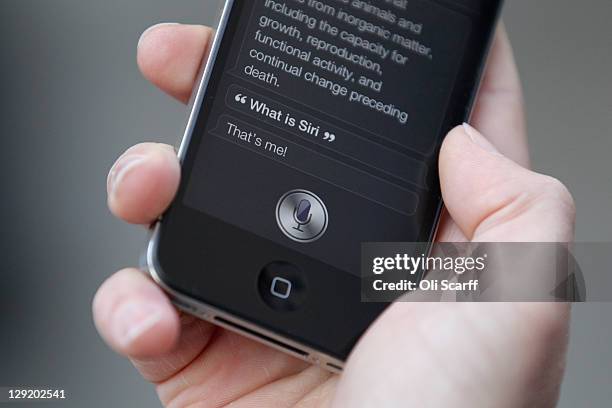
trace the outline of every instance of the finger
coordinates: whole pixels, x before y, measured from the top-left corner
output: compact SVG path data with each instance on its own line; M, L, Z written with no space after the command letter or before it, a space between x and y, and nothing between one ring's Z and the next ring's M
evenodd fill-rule
M205 395L206 402L205 406L215 407L225 406L246 396L255 390L285 378L296 375L308 367L308 363L271 348L261 343L227 330L218 329L203 351L177 374L157 386L158 394L164 406L175 406L179 407L200 406Z
M119 353L131 359L134 364L146 380L156 383L162 382L174 376L195 359L206 347L212 338L216 328L212 325L189 315L179 315L159 287L141 272L134 269L126 269L109 278L100 288L93 302L94 320L99 332L108 344Z
M496 304L484 308L472 303L443 304L400 303L390 307L361 340L350 358L335 397L338 406L381 406L413 403L426 406L486 407L491 406L554 406L563 372L563 356L567 343L569 306L554 303ZM440 172L442 192L449 212L466 237L473 240L492 242L567 242L572 239L574 212L571 196L563 186L552 178L531 172L504 156L476 130L466 125L453 130L446 138L440 156Z
M149 28L142 35L138 43L137 58L138 64L144 76L155 85L173 97L183 102L187 102L190 96L202 62L207 57L210 41L213 32L211 28L197 25L159 24Z
M497 30L489 57L487 66L471 120L471 123L485 134L496 148L506 156L525 167L529 167L529 157L525 121L524 104L521 84L511 45L506 31L503 25L500 25Z
M558 180L527 170L502 155L483 135L468 125L456 127L445 139L440 156L440 174L442 193L447 208L453 219L470 240L486 242L572 242L575 210L572 198L568 191Z
M374 324L360 341L348 361L336 393L332 407L412 406L473 408L488 407L554 407L563 371L563 356L567 343L569 308L557 304L505 303L490 304L485 307L475 303L397 303L389 308Z
M238 400L232 405L238 407L260 407L293 408L327 407L333 396L333 393L338 381L338 376L317 366L311 366L298 373L291 376L287 376L256 389Z
M459 227L454 221L446 209L445 207L440 217L440 219L437 233L435 238L436 242L447 242L454 243L467 242L467 238L463 232Z
M483 82L478 95L471 120L475 127L482 130L496 148L506 156L525 167L529 167L529 156L525 123L524 106L521 85L511 45L504 26L500 25L497 30L483 78ZM437 240L443 242L463 242L467 239L461 230L445 211L438 230Z
M216 326L187 314L180 314L180 327L178 340L173 348L168 352L162 354L158 353L149 357L133 356L129 356L135 366L140 372L145 379L153 383L160 384L170 380L178 375L190 364L206 349L215 337L215 333L219 330ZM179 377L177 380L184 383Z
M178 338L180 325L178 314L165 295L151 280L140 271L133 269L127 269L119 272L110 278L101 286L96 295L93 302L94 321L99 331L108 344L119 353L131 357L140 358L159 355L167 352L173 348Z
M111 211L118 217L128 222L136 224L149 224L160 216L170 204L175 195L178 188L180 177L180 167L176 154L171 146L152 143L143 143L130 148L120 157L112 168L107 179L108 205Z

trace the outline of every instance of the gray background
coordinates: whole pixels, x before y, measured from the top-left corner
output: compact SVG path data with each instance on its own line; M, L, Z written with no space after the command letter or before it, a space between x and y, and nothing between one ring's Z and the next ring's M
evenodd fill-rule
M133 143L150 140L175 143L183 127L185 108L157 91L140 77L135 62L135 47L141 31L154 22L166 21L214 24L218 0L115 0L93 1L71 0L2 0L0 8L0 47L2 51L1 148L0 253L2 257L0 296L0 386L32 385L64 387L72 398L65 406L158 406L153 388L141 381L129 364L110 352L97 337L90 316L90 302L99 283L114 270L135 263L144 242L144 232L114 220L105 208L105 177L115 157ZM612 54L610 47L612 7L610 0L508 0L504 18L513 39L525 85L534 167L562 179L572 191L578 204L578 241L612 241L612 176L610 127ZM561 406L609 406L612 400L611 373L612 305L594 304L575 307L570 353Z

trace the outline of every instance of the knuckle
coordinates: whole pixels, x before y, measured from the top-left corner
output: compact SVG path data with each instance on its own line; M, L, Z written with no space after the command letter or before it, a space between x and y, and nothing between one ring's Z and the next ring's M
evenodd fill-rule
M540 196L549 201L551 201L562 207L566 212L568 214L573 217L575 216L576 208L575 202L571 193L567 187L559 180L553 177L547 176L543 176L539 188L539 192Z

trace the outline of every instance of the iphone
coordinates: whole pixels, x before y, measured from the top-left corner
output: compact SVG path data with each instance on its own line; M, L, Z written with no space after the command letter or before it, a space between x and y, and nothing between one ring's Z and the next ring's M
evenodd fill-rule
M146 254L150 275L166 290L180 309L334 371L340 370L355 343L388 304L361 302L360 251L363 242L432 242L442 206L437 169L438 153L445 134L454 126L468 120L501 5L499 0L228 0L225 5L216 36L193 96L186 130L179 152L183 176L175 201L155 226Z

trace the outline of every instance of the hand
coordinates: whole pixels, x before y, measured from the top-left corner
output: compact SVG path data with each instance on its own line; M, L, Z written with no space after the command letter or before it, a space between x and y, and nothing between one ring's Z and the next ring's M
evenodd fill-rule
M134 268L119 271L101 286L93 304L96 325L104 339L119 353L131 359L144 377L156 385L162 404L172 407L213 407L232 403L239 406L394 406L485 407L554 406L562 376L568 329L569 306L556 304L432 304L399 303L391 306L372 326L355 348L341 377L200 320L177 312L163 292L146 276ZM447 208L438 236L441 241L542 241L565 242L573 240L574 205L570 195L560 182L527 170L528 158L520 84L507 37L503 28L499 28L473 118L474 126L488 136L488 140L473 128L460 126L449 133L440 156L441 185ZM127 222L147 225L167 208L177 189L181 172L173 149L159 144L140 144L128 150L116 163L108 178L109 206L113 213ZM146 31L138 46L138 62L144 76L164 91L184 102L189 98L199 65L212 35L208 27L163 24Z

